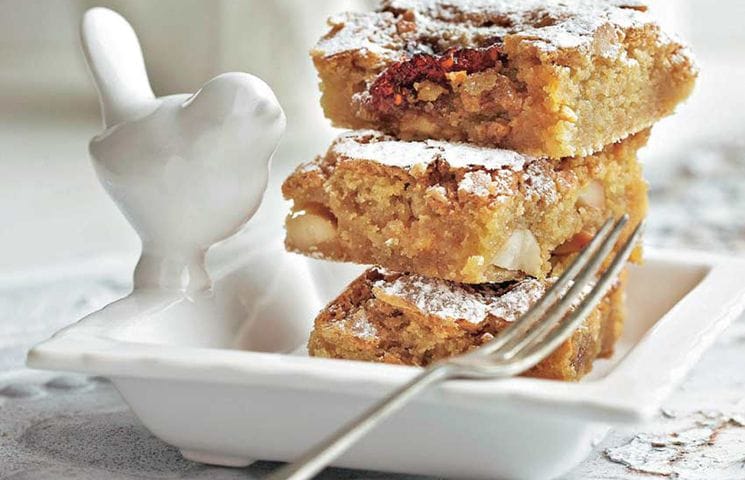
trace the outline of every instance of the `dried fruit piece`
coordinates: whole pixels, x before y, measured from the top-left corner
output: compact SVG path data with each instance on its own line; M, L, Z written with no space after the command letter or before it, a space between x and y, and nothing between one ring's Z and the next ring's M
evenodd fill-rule
M414 83L428 81L449 89L450 79L447 74L454 71L459 72L473 73L501 66L501 47L494 45L483 48L450 49L441 55L419 54L414 55L410 58L394 63L377 78L370 88L370 101L373 108L385 114L394 113L394 106L399 106L408 93L414 92Z

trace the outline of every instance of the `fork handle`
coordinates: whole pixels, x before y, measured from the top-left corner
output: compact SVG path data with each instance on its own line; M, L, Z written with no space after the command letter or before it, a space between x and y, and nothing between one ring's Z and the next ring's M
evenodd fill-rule
M427 387L451 376L455 371L451 365L444 363L440 363L426 369L406 384L389 395L366 411L356 419L337 431L328 438L311 449L295 462L284 466L268 476L265 480L305 480L311 478L336 459L384 419L401 408L412 398Z

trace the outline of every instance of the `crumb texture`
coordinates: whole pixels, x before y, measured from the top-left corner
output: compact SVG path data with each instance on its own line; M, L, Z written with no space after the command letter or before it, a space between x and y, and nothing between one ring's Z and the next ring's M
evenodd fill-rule
M324 357L423 366L437 360L464 353L489 341L522 315L542 296L551 282L532 279L497 284L467 285L394 272L372 267L356 280L335 300L322 311L316 319L308 346L311 355ZM624 273L614 288L602 301L570 339L526 374L531 376L567 380L577 380L590 371L595 358L610 356L622 329L624 315L623 304Z
M555 158L590 155L608 145L645 129L674 110L675 106L689 95L698 72L685 45L661 29L647 14L645 5L635 2L582 0L473 1L459 2L447 0L387 0L377 12L340 14L328 20L331 28L311 52L321 80L322 104L326 114L337 126L356 129L369 128L385 131L403 139L439 139L502 147L534 155Z
M498 149L435 141L403 141L375 131L359 131L342 134L322 157L297 169L283 184L283 194L294 203L287 221L287 249L319 258L383 266L390 269L470 284L516 280L529 276L542 279L584 247L605 219L629 213L632 221L623 238L630 233L646 214L646 186L635 153L646 142L647 132L635 135L592 156L566 159L560 162Z

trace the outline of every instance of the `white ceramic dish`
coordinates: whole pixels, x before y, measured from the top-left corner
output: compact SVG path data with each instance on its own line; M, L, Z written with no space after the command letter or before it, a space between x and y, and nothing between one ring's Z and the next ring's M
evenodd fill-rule
M207 463L238 466L250 463L252 459L289 460L416 373L415 368L311 358L300 353L315 313L282 315L283 309L293 309L293 298L304 291L271 292L272 277L262 276L261 264L267 275L294 275L277 267L277 257L256 254L215 273L215 296L197 309L215 309L214 322L204 323L202 314L179 316L177 311L187 300L161 293L141 294L110 306L65 329L30 351L28 362L31 367L82 372L109 376L136 414L155 435L180 448L185 457ZM503 381L452 381L426 393L346 453L336 465L358 468L462 477L497 478L550 478L561 474L580 462L613 425L639 422L656 413L665 398L717 336L745 307L745 261L688 252L652 250L644 267L632 267L628 292L629 320L613 360L598 362L592 374L579 384L520 378ZM257 289L273 302L246 306L239 301L248 290ZM337 287L348 279L349 273L336 276ZM309 278L300 271L298 287ZM277 244L276 255L288 257ZM327 264L327 274L337 266Z

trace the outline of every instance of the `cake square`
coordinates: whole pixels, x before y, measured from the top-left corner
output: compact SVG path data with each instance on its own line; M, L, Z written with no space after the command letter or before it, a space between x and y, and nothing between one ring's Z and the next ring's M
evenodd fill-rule
M442 359L464 353L489 341L525 313L545 292L552 280L523 279L519 281L497 284L467 285L410 274L392 272L372 267L355 280L317 316L308 344L309 353L313 356L420 366L425 366ZM624 317L624 272L611 290L572 336L545 359L523 375L562 380L577 380L590 371L595 359L612 356L615 343L621 334Z
M387 269L466 283L502 282L531 276L541 279L550 274L554 264L561 265L583 248L606 219L628 213L631 219L621 238L626 239L647 212L647 188L635 153L647 142L648 130L636 134L593 155L557 161L527 156L512 151L437 141L401 141L375 131L353 131L338 136L325 155L299 167L283 184L283 194L294 203L287 219L286 249L323 259L382 266ZM639 262L642 253L638 248L631 259Z
M323 109L337 127L380 130L403 139L442 139L506 148L533 155L554 158L589 155L629 135L644 130L669 113L690 94L698 72L685 45L662 30L646 12L645 4L630 0L386 0L376 12L340 14L329 19L330 30L310 52L319 74Z

